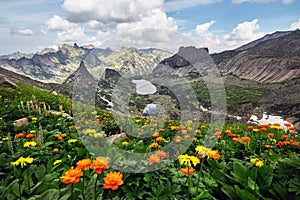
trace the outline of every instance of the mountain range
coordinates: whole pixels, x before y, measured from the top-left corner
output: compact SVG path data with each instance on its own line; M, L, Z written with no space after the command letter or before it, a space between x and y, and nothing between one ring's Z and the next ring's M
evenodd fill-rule
M191 58L199 56L199 52L208 52L208 48L183 47L175 54L159 49L147 49L125 48L116 50L110 49L100 49L89 46L80 47L76 43L72 46L64 45L57 50L46 49L35 54L26 55L18 52L13 54L0 57L0 83L12 85L17 82L22 82L51 91L55 90L69 96L74 83L81 77L77 74L84 72L91 79L97 80L100 76L98 101L104 108L111 107L111 94L119 78L126 77L145 78L149 78L148 74L153 74L150 79L155 80L168 75L174 76L174 85L184 90L188 87L183 80L187 78L191 81L193 89L196 93L199 101L204 107L210 108L211 104L208 91L203 79L210 71L204 67L201 71L195 69L188 59L184 58L180 55L187 55ZM300 30L294 31L276 32L233 50L210 54L210 57L220 71L226 92L227 108L229 115L242 116L245 121L252 114L260 114L267 112L287 118L299 128L300 122L300 50ZM149 103L157 102L166 106L167 110L173 111L169 114L174 117L178 115L179 109L176 97L171 91L161 85L155 85L158 89L157 93L152 95L133 95L130 100L130 105L142 107ZM203 113L203 118L209 118L209 114ZM130 87L135 87L129 80Z

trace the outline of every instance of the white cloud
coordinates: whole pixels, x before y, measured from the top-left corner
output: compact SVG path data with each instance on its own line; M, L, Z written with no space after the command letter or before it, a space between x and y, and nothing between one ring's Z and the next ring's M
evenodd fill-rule
M297 19L299 20L291 24L289 30L293 30L300 29L300 19Z
M296 0L282 0L283 4L290 4L294 2Z
M268 3L276 0L232 0L232 3L239 4L245 2L251 2L264 3Z
M205 36L210 35L212 34L208 32L208 30L216 21L213 20L209 22L203 24L197 25L195 31L198 36L203 36L201 37Z
M104 0L65 0L62 7L69 13L68 20L76 22L88 22L94 20L106 24L117 23L132 22L139 21L142 17L149 16L153 9L161 8L163 4L163 0L153 0L149 1L139 0L108 0L110 1Z
M179 28L178 27L175 20L171 17L169 17L163 12L159 9L154 9L153 11L152 9L151 15L143 17L140 21L128 23L121 23L117 25L117 29L119 32L123 32L134 28L161 28L175 31Z
M57 15L54 15L53 17L46 22L46 27L50 30L56 31L57 33L57 41L58 43L71 42L78 41L76 42L81 42L87 39L84 32L84 28L82 27L78 24L70 22L67 20Z
M276 0L232 0L232 3L237 4L239 4L245 2L250 2L265 3L273 2ZM296 0L282 0L282 3L285 4L289 4L295 1Z
M218 52L222 51L236 48L241 46L247 43L262 37L266 34L261 32L255 33L259 30L258 19L255 19L251 21L246 21L239 24L229 33L224 35L219 35L215 34L208 29L217 22L212 20L212 21L197 25L195 29L192 32L192 34L187 34L187 36L193 37L198 43L202 47L208 47L211 52Z
M166 2L164 5L164 9L167 11L176 11L181 10L187 8L194 7L200 5L206 5L215 3L220 1L222 0L173 0L175 1Z
M10 33L14 35L22 35L27 36L34 35L34 32L30 29L27 28L25 29L11 30Z
M66 31L70 29L78 28L79 26L78 24L69 22L68 20L64 19L61 17L57 15L55 15L45 23L48 29L56 31Z
M229 41L250 41L256 39L257 39L263 35L260 33L254 33L254 31L259 30L258 19L255 19L251 21L246 21L237 25L230 34L225 35L224 38L225 39Z

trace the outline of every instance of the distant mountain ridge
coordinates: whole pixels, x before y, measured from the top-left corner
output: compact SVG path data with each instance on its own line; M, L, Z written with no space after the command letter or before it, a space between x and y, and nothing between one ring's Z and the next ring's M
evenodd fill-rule
M220 53L212 54L211 56L224 76L231 74L245 79L254 80L258 82L267 83L283 82L300 77L300 29L295 31L281 32L275 33L253 42L235 50L227 51Z
M107 67L117 69L133 75L139 75L151 71L161 60L170 55L168 52L157 49L145 49L123 48L119 50L103 49L98 49L91 46L85 46L79 47L76 43L72 46L64 44L57 50L49 48L43 50L35 54L28 54L28 55L17 52L10 55L0 57L0 67L1 67L43 82L47 82L62 83L70 75L80 66L81 61L85 61L88 69L91 70L92 74L102 76L99 73L103 72Z

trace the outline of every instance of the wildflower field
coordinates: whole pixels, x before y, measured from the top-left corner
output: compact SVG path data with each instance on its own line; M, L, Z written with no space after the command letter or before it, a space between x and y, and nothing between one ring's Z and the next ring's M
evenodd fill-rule
M264 124L252 126L245 124L227 124L223 125L207 124L191 120L183 122L168 119L163 121L144 116L134 116L128 124L127 119L117 118L115 114L107 111L87 111L81 115L93 116L93 120L82 120L83 127L73 122L71 110L71 101L64 97L33 89L21 85L16 88L1 88L0 113L0 199L55 200L80 199L181 199L300 199L300 151L298 134L293 126L287 123L282 127L278 124ZM115 151L141 153L147 156L139 162L126 159L126 155L118 155ZM118 124L120 120L125 120L127 124L126 136L114 141L109 141L112 135L120 134L123 130ZM25 117L29 122L18 126L14 125L14 121ZM119 170L114 168L114 162L121 160L124 167ZM125 166L130 166L136 173L129 173ZM92 148L100 148L99 154L93 153ZM215 143L211 146L207 146L207 138ZM172 151L167 151L166 147L172 142ZM186 146L184 152L179 150Z

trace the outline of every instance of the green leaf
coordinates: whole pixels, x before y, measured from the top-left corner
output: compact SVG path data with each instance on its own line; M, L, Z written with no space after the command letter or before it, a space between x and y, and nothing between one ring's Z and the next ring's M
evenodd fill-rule
M198 196L194 198L194 200L205 199L209 197L210 195L209 190L205 190L201 192Z
M251 190L253 190L257 189L257 183L256 185L255 181L253 181L249 176L248 178L248 185Z
M48 190L44 192L40 195L39 194L39 198L37 199L41 200L45 200L47 199L51 200L49 199L54 200L58 200L59 198L59 196L60 194L58 189L52 189Z
M39 180L44 176L46 171L46 167L44 165L40 165L35 172L35 174L38 180Z

